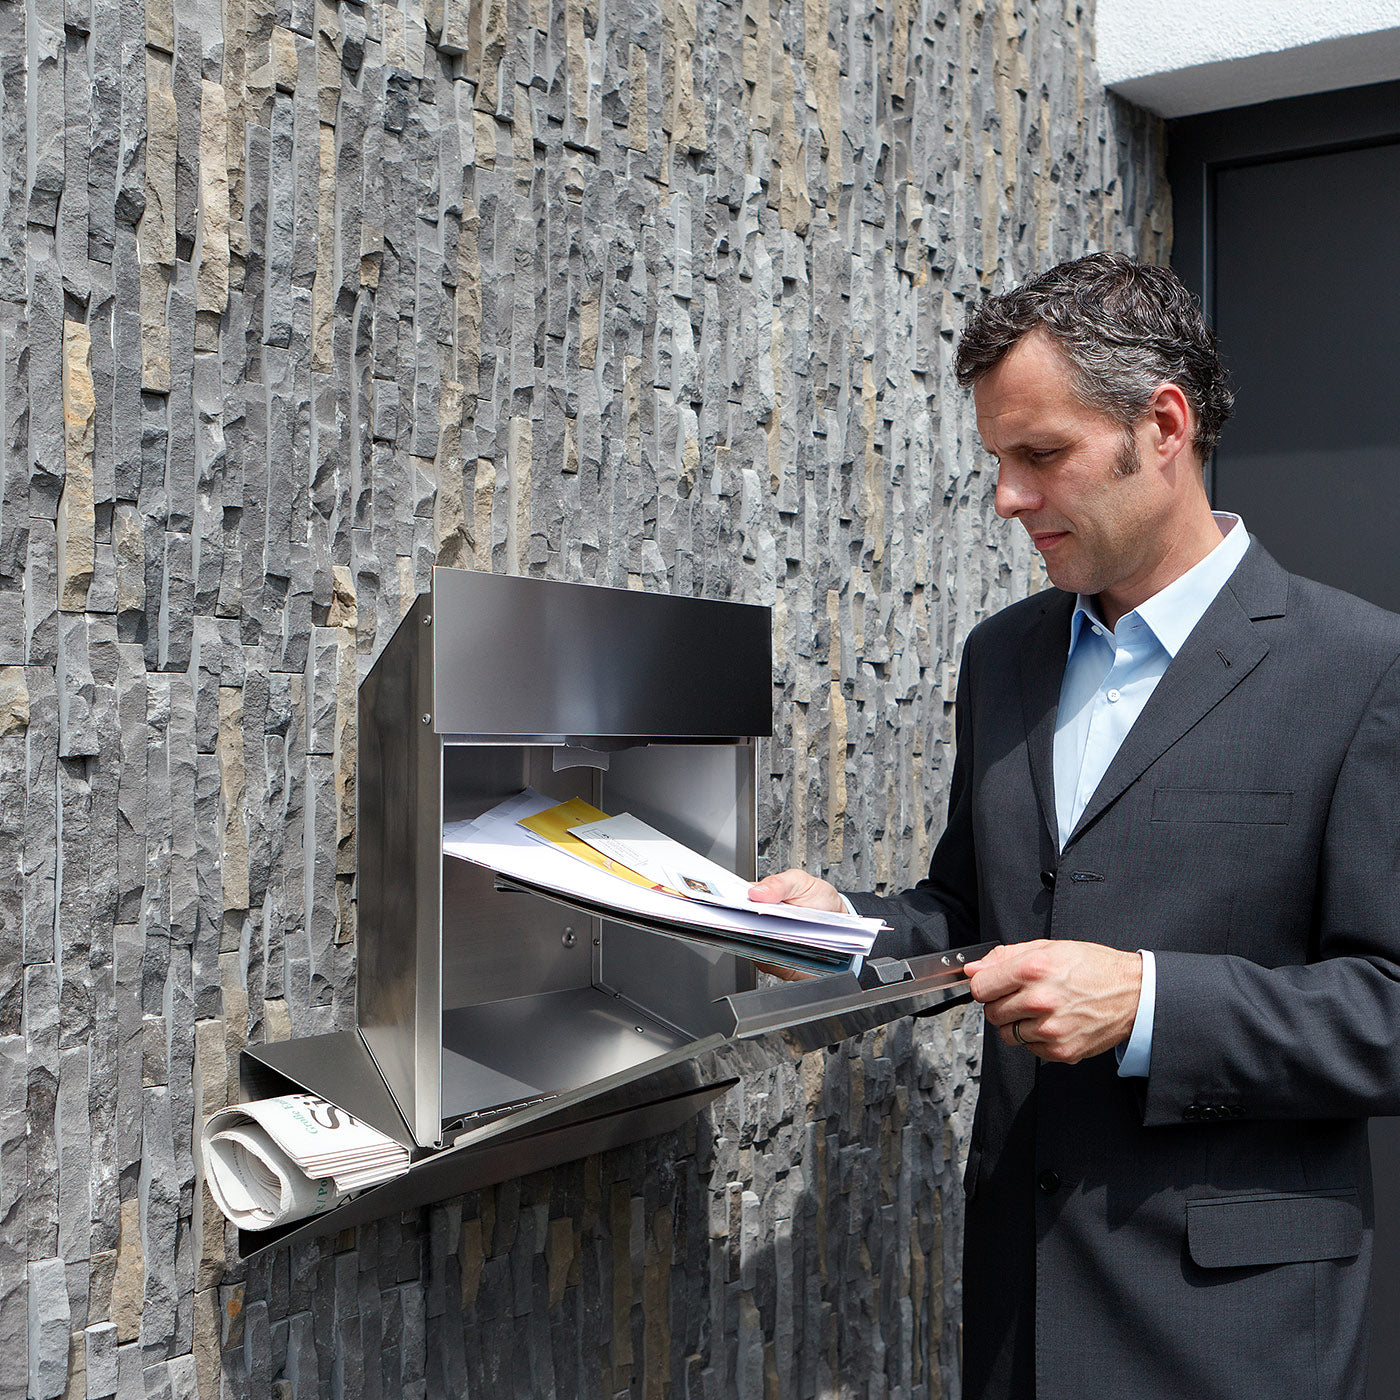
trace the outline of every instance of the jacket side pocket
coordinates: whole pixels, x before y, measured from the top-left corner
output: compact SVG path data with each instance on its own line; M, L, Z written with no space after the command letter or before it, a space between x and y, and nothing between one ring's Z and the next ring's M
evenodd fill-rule
M1279 1193L1188 1200L1186 1204L1188 1250L1193 1261L1202 1268L1240 1268L1356 1257L1363 1244L1363 1226L1359 1199L1354 1189L1327 1192Z

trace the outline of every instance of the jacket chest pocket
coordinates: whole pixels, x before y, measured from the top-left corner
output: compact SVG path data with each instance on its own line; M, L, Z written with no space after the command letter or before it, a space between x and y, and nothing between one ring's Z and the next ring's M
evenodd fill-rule
M1282 1193L1188 1200L1186 1204L1188 1250L1193 1261L1202 1268L1240 1268L1347 1258L1358 1256L1363 1242L1363 1225L1358 1195L1353 1189L1332 1192Z
M1286 825L1290 818L1293 793L1288 791L1271 791L1170 787L1159 787L1154 790L1152 801L1152 821L1166 823L1191 823L1241 825Z

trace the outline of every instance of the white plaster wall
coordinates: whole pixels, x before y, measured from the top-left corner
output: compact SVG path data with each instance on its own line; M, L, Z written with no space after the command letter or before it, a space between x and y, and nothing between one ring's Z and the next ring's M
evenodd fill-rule
M1169 117L1400 78L1400 0L1353 0L1329 4L1314 0L1100 0L1096 10L1097 66L1105 85L1142 106Z

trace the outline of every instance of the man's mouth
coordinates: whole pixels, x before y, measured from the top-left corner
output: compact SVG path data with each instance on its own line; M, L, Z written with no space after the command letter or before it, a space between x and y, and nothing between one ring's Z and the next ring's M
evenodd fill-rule
M1070 532L1066 531L1032 531L1029 536L1037 550L1043 553L1057 544L1068 536Z

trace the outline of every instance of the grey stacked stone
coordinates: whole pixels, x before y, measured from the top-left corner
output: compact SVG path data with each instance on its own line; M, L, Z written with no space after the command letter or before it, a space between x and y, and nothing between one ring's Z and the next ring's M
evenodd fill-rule
M437 563L767 603L775 609L775 736L762 753L762 860L825 869L850 888L897 884L918 876L947 790L955 658L975 620L1041 581L1025 541L994 518L991 479L950 365L967 302L1062 257L1108 245L1162 258L1171 238L1159 126L1105 96L1094 76L1091 8L1016 0L470 0L0 0L0 966L0 1397L584 1397L955 1396L958 1392L960 1173L978 1066L976 1015L888 1029L758 1074L682 1131L246 1264L198 1177L196 1123L236 1093L237 1054L246 1043L353 1024L355 686Z

